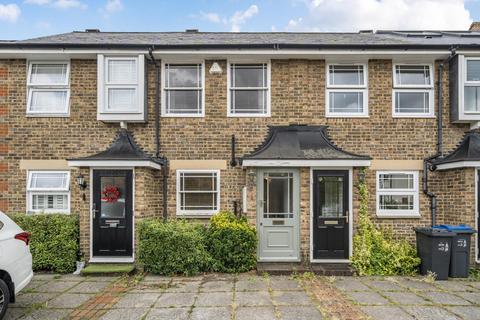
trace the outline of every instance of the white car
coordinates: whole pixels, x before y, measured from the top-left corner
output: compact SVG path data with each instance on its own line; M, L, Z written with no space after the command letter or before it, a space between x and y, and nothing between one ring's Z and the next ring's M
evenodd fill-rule
M15 295L27 285L33 277L32 264L32 256L29 249L29 242L30 234L24 231L12 220L5 214L0 211L0 320L5 314L9 303L15 302Z

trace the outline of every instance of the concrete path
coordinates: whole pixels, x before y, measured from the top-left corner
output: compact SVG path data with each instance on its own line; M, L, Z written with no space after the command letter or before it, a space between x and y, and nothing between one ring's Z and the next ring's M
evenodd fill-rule
M422 320L453 319L476 320L480 319L480 281L451 280L445 281L429 281L424 277L338 277L331 280L332 285L344 293L347 298L360 307L362 311L374 319L387 319L406 320L417 319Z

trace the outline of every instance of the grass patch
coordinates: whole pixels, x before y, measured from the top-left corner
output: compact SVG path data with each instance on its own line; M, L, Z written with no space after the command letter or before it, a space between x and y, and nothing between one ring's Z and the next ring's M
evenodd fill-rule
M135 264L111 264L90 264L85 268L81 272L82 275L101 275L122 274L129 274L135 270Z

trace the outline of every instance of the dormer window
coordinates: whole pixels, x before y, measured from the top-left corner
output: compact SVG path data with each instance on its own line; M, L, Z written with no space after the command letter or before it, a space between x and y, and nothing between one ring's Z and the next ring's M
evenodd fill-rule
M69 82L70 64L66 61L44 61L46 62L30 61L28 69L27 85L28 89L27 115L34 116L69 116L69 99L70 93Z
M464 107L465 113L480 113L480 59L469 58L465 60L466 68L466 72L464 92Z
M105 121L145 121L145 95L144 80L145 76L144 71L144 55L114 57L99 55L98 60L98 119Z

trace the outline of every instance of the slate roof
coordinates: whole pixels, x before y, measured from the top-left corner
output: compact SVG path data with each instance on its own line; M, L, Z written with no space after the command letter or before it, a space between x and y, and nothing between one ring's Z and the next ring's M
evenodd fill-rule
M105 150L93 155L79 158L67 159L70 161L151 161L159 164L163 164L162 160L149 155L140 148L136 142L132 134L127 130L122 128L118 132L116 137L112 144Z
M444 157L437 160L432 163L435 165L444 164L448 163L468 161L480 161L480 133L477 131L468 131L464 136L457 147L450 153Z
M262 145L261 145L251 154L243 157L243 160L367 160L372 159L368 156L363 156L344 151L333 144L333 142L329 139L326 126L289 125L291 126L269 126L269 134Z
M146 48L152 46L159 48L265 48L271 49L304 48L387 48L442 47L447 48L453 46L480 48L480 32L468 31L371 31L336 33L321 32L299 33L277 32L240 32L236 33L228 32L83 32L75 31L73 32L15 41L0 41L0 48L12 47L23 48L38 48L45 47L60 48L73 47L84 48L89 47L114 48L131 47Z

